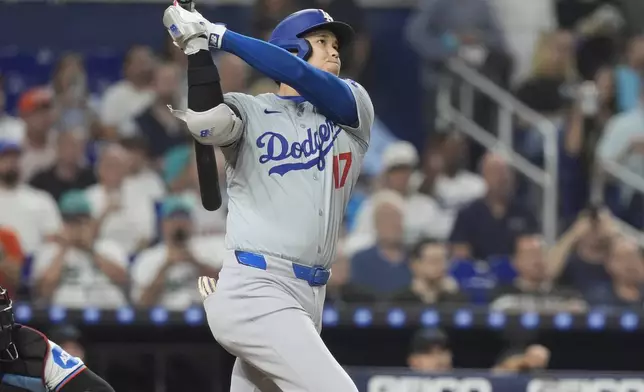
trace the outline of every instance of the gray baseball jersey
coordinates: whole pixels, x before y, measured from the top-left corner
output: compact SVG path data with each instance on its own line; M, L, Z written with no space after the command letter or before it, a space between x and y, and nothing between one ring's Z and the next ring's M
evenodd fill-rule
M278 257L305 265L330 267L342 225L344 212L361 169L361 165L369 143L370 131L374 118L374 109L369 96L363 87L351 80L345 80L355 97L359 121L357 128L335 124L319 113L313 105L299 97L280 97L274 94L254 96L238 93L225 94L225 102L236 108L244 124L241 139L231 146L224 149L227 159L227 185L229 198L227 224L226 244L229 249L242 250Z

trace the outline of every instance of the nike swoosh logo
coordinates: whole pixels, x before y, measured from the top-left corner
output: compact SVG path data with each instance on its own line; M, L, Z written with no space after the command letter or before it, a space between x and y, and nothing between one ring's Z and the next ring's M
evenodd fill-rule
M273 114L282 113L279 111L274 111L266 109L264 109L264 113L267 114Z

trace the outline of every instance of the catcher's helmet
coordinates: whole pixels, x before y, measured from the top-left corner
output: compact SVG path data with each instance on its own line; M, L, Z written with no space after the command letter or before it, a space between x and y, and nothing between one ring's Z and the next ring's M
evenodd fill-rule
M0 285L0 361L11 361L18 358L18 354L15 346L12 340L12 330L14 326L14 317L13 313L12 302L5 288Z
M335 34L341 48L349 44L353 38L354 32L352 28L347 24L342 22L334 21L329 14L320 9L306 9L294 13L288 16L277 25L270 36L269 42L284 49L297 52L297 56L306 61L312 55L312 48L309 42L303 38L307 34L317 30L328 30Z

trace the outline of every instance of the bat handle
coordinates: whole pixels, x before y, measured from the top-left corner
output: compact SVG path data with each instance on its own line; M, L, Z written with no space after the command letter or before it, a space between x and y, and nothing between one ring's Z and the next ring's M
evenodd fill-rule
M194 2L191 0L176 0L177 5L187 10L192 12L194 9Z

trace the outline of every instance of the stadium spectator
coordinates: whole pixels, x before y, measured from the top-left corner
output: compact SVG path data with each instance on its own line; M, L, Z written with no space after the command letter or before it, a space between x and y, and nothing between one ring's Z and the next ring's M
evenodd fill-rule
M459 211L450 236L453 257L463 259L473 258L479 260L484 260L492 256L505 255L511 254L517 237L524 234L531 234L539 232L537 221L532 212L518 200L514 198L514 175L503 157L494 153L488 153L481 162L482 174L487 186L487 192L485 196L473 202Z
M501 86L507 86L511 73L511 59L507 56L506 41L496 16L494 7L489 0L463 0L456 2L449 0L420 0L417 6L417 11L410 18L405 30L405 35L407 40L425 63L421 78L426 91L425 102L423 109L426 126L430 133L434 130L436 98L440 67L450 58L457 58L475 68ZM475 97L473 119L485 129L491 129L494 110L490 101L484 97Z
M354 254L351 261L351 283L368 289L380 296L389 296L393 293L409 286L411 282L411 275L409 269L407 253L405 249L403 234L404 229L403 218L405 206L404 201L398 193L388 190L379 192L373 196L373 216L376 233L376 245Z
M144 196L148 198L152 204L161 199L165 194L165 185L157 172L152 167L148 153L148 146L146 140L140 137L136 136L122 139L120 145L129 152L130 156L128 160L129 166L127 181L130 187L135 188L132 192L140 196Z
M608 258L612 240L617 233L617 229L610 213L605 209L590 208L582 213L568 230L560 237L548 256L548 275L558 280L557 284L578 290L583 294L597 285L609 281L609 277L604 266Z
M603 85L593 82L584 82L575 91L575 100L566 114L564 127L559 135L559 221L566 225L574 219L590 201L591 179L595 172L594 152L598 138L603 130L603 122L608 119L607 114L611 112L609 101L612 93L605 90L610 90L610 80L601 80ZM604 79L613 77L604 74L598 76Z
M467 142L462 134L456 131L452 131L446 134L440 146L443 164L443 170L437 177L434 184L434 191L433 195L441 207L451 215L453 220L457 214L458 210L474 201L474 200L484 196L486 192L486 183L480 175L470 172L466 170L468 151L468 147Z
M232 54L224 52L219 52L214 59L216 65L217 65L221 80L222 93L237 92L246 92L251 71L252 70L249 65L238 57Z
M403 197L404 209L404 243L411 246L420 239L425 237L443 239L447 237L451 228L451 220L432 198L413 190L413 185L410 180L419 161L418 152L409 142L397 141L387 147L382 158L383 163L382 188L388 190L392 190ZM349 239L351 249L371 243L375 240L375 227L374 202L372 197L363 202L356 218L355 226Z
M336 259L333 265L333 271L330 279L326 287L326 292L325 303L337 305L345 303L368 303L376 300L376 296L367 289L354 284L350 280L350 260L344 251L341 242L338 246Z
M524 348L516 348L508 350L502 354L493 368L492 371L496 373L533 373L542 371L548 367L550 360L550 350L544 346L538 344L534 344Z
M150 48L136 45L130 48L125 58L123 66L124 79L109 87L104 94L100 110L100 117L103 127L102 139L111 140L116 140L120 137L132 135L136 129L133 119L144 110L154 100L154 93L151 87L154 76L155 59Z
M642 251L638 245L633 239L625 237L617 237L612 243L609 256L605 266L611 278L609 282L597 285L588 291L587 298L588 302L594 305L617 306L627 306L642 309L644 306L644 292L642 288L644 281L644 259L642 255Z
M611 68L602 68L596 73L594 81L585 82L575 89L575 95L573 104L566 114L565 125L559 139L559 197L560 203L559 214L560 222L567 226L589 202L593 188L599 190L597 181L601 178L602 173L597 171L595 152L607 122L616 113L613 74Z
M23 150L21 158L21 175L23 180L27 181L37 172L47 168L54 163L56 156L56 133L52 128L55 121L55 114L53 110L53 96L49 89L41 87L36 87L22 94L18 103L18 109L21 117L25 123L24 134L18 139L13 140L21 144Z
M514 68L513 81L524 80L529 74L531 70L531 63L534 50L541 33L552 30L556 25L554 14L554 5L552 1L518 2L511 0L492 0L499 22L507 40L509 52L513 54Z
M225 186L225 163L220 149L215 149L215 155L219 172L219 177L222 195L222 207L216 211L209 211L204 208L201 201L196 162L192 148L186 145L180 145L169 151L164 157L163 176L170 194L179 195L185 200L191 203L195 211L193 215L193 228L196 235L205 235L220 234L225 231L227 209L226 204L227 200Z
M53 327L47 334L48 338L57 344L66 352L72 356L79 358L86 363L84 344L82 344L83 338L82 334L78 328L71 324L64 324Z
M439 329L428 328L419 330L413 335L409 354L407 358L407 363L410 369L420 372L448 372L452 370L452 353L450 348L448 339L444 332Z
M190 168L192 155L192 150L190 144L181 144L173 148L166 153L163 158L162 176L170 193L178 194L191 187L193 178L191 177L192 173Z
M586 310L587 306L578 293L569 289L560 289L555 286L553 281L547 274L546 254L541 236L524 236L517 238L512 263L517 273L517 277L509 284L497 287L490 295L493 300L491 307L498 310L509 311L534 311L543 313L563 311L574 312L581 312Z
M179 79L178 88L176 91L176 108L184 111L187 107L188 84L187 81L187 70L188 62L187 57L183 51L175 45L171 36L167 34L165 36L163 49L161 54L163 61L174 64L178 68L179 74Z
M0 140L0 226L9 228L17 234L22 248L26 255L30 255L39 248L45 242L52 239L60 231L61 223L60 215L55 202L49 194L20 183L20 168L21 146L12 141Z
M93 168L87 165L84 153L86 144L87 136L82 130L77 128L59 133L56 142L56 160L50 167L36 173L29 182L31 186L49 193L58 202L62 194L73 189L84 189L96 183L96 178Z
M132 298L137 306L145 307L160 305L172 310L183 310L190 306L202 302L195 286L198 276L207 276L216 277L222 264L222 254L223 248L213 237L195 237L192 233L192 216L194 210L191 204L178 196L170 196L164 200L162 207L162 237L160 243L143 251L135 258L132 268Z
M417 186L420 193L427 195L433 198L434 197L436 181L439 176L443 174L445 164L442 151L437 147L440 143L437 137L432 137L426 144L422 155L421 168L412 177L411 182L413 186Z
M116 308L127 304L124 288L127 282L127 272L128 260L126 251L115 242L107 239L97 239L98 223L91 218L91 206L84 191L74 190L64 193L59 204L64 223L64 227L56 242L41 247L35 254L31 279L35 288L35 297L43 304L53 304L76 309L82 309L89 306L104 308Z
M505 51L505 38L496 19L495 11L488 0L465 0L458 3L448 0L421 0L418 5L418 10L407 25L406 36L413 46L427 62L441 62L453 55L457 55L476 65L480 65L485 61L488 51Z
M598 143L596 153L598 162L601 166L610 163L617 164L634 173L644 173L644 110L641 104L628 112L617 114L609 120L601 138ZM641 215L641 208L637 208L641 201L641 196L630 186L618 181L614 185L618 188L618 200L606 200L617 215L622 217L628 222L639 227L642 223ZM608 182L613 182L611 177L607 177ZM644 101L644 94L640 99L640 103Z
M156 222L153 204L147 194L140 194L140 189L132 182L127 180L130 156L124 148L116 144L109 144L104 147L100 153L97 168L98 183L87 188L86 192L91 207L92 217L97 219L99 227L99 238L114 241L129 254L133 254L148 246L150 241L154 239Z
M421 304L452 303L468 303L468 298L460 290L457 282L448 275L448 248L446 244L432 240L421 240L411 251L409 266L412 273L411 285L407 288L394 294L390 299L394 302L414 303Z
M612 68L607 66L599 69L594 76L594 82L596 90L595 94L591 93L589 97L580 96L580 107L586 121L584 129L586 131L584 137L583 150L586 155L585 162L588 167L593 167L596 146L608 122L617 112L616 90L614 72Z
M185 127L185 123L177 119L168 108L168 104L176 108L181 97L179 95L181 79L179 67L172 63L164 63L155 70L154 84L155 100L134 118L137 128L137 133L145 139L149 147L150 157L155 160L160 160L167 151L178 144L184 143L189 140L189 133Z
M576 34L576 50L579 73L583 80L592 80L595 74L600 67L614 64L619 58L620 42L625 25L623 1L616 2L611 0L574 1L558 1L556 5L558 19L560 28L572 31Z
M16 291L20 284L21 272L25 256L17 236L12 230L5 227L0 227L0 286L4 287L10 294L15 295Z
M82 57L76 53L69 53L60 57L55 66L52 78L51 85L54 97L54 106L57 116L57 120L54 129L63 129L78 128L90 131L96 131L94 128L98 121L97 115L90 106L90 100L87 76L84 63ZM95 135L95 132L91 132L85 136Z
M516 96L528 106L549 118L556 126L560 127L562 122L561 112L565 109L570 94L565 88L577 81L577 70L575 60L573 42L574 38L569 31L560 30L542 34L534 53L532 71L530 76L517 87Z
M615 71L617 99L617 107L620 112L630 111L639 107L642 81L641 76L644 71L644 35L636 35L630 39L626 52L625 61L622 65L618 66Z
M3 76L0 72L0 140L20 140L24 132L24 127L25 125L23 121L10 115L6 110L6 102L5 81Z

